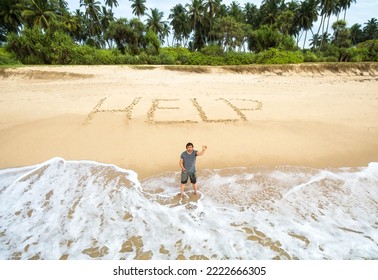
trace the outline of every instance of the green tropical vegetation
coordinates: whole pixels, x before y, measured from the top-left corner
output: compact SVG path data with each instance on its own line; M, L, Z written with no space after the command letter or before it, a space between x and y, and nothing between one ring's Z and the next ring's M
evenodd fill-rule
M367 19L363 26L357 24L347 27L347 12L358 0L262 0L260 7L248 2L242 7L236 0L227 5L220 0L188 0L187 4L177 4L170 9L170 14L166 16L156 8L148 8L148 0L129 0L134 18L115 18L114 12L119 6L119 0L78 0L81 8L70 12L66 0L0 0L0 65L17 64L134 64L199 65L279 64L309 62L350 62L378 61L378 22L375 18ZM314 26L316 22L320 23L316 31ZM331 18L336 18L336 22L331 22Z

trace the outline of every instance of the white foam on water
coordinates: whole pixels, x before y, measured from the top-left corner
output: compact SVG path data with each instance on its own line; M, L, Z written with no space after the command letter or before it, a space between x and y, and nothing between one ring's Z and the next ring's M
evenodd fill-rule
M41 164L23 168L0 170L0 259L378 259L378 163L370 163L366 168L314 169L302 167L283 166L271 169L261 167L198 171L199 195L195 196L188 184L185 197L180 198L179 172L170 172L158 175L139 182L135 171L89 161L66 161L60 158L55 158Z

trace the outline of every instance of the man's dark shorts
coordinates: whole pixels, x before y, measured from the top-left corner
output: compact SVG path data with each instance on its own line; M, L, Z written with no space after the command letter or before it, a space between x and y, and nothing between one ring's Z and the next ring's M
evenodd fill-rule
M192 173L186 172L188 173L181 172L181 182L182 184L186 184L188 180L188 176L189 177L192 184L195 184L196 182L196 172Z

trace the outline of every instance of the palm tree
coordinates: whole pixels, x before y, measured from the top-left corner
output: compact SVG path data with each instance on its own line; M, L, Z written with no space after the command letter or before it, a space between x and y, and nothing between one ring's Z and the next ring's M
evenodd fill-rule
M365 23L365 27L363 29L364 36L365 40L369 40L378 39L378 22L376 18L372 18Z
M85 8L85 18L87 22L87 26L91 40L92 41L95 36L97 37L97 42L92 42L90 43L97 45L98 47L101 42L99 42L103 39L99 36L103 33L103 29L102 27L100 18L101 12L100 2L95 0L80 0L80 6L84 6Z
M244 22L244 16L241 8L238 2L234 1L232 1L229 7L228 12L229 16L231 16L235 18L237 22Z
M22 17L23 17L28 21L30 25L37 25L44 29L48 28L50 19L56 19L56 12L58 7L53 5L55 2L50 3L50 1L46 0L25 0L25 7L22 13Z
M188 15L190 19L190 21L192 25L192 29L194 32L194 40L197 41L198 45L202 45L202 35L201 24L203 23L204 19L204 8L202 0L192 0L191 4L186 4L186 6L188 10ZM192 51L194 51L195 44L193 42L192 47Z
M81 44L87 40L89 35L85 15L80 9L76 9L72 16L71 16L73 23L71 23L76 25L76 27L68 28L70 30L72 29L71 33L77 43Z
M67 1L63 0L55 0L57 3L57 8L58 6L57 13L62 16L65 15L67 16L68 14L69 16L68 5Z
M102 33L105 33L109 26L112 21L114 21L114 14L112 10L111 9L107 10L105 6L102 6L102 12L100 16L100 20L102 29L104 32ZM105 38L105 40L110 48L112 48L112 44L111 40L106 40Z
M278 30L285 36L296 36L299 34L300 30L295 22L296 20L296 15L294 11L290 9L286 9L282 12L281 12L275 21L275 24L272 26L274 27Z
M360 24L353 24L355 25L351 26L350 31L352 43L354 46L363 41L364 35L363 37L363 32Z
M117 0L105 0L105 5L106 5L111 8L112 11L113 7L118 7L119 5Z
M260 7L261 23L264 24L273 24L275 23L278 16L281 11L284 10L285 6L284 0L263 0L261 5Z
M222 0L205 0L205 2L203 4L204 7L206 12L208 12L209 16L209 17L213 19L218 12L220 8Z
M203 2L204 9L204 13L206 13L206 18L208 21L209 28L208 32L210 41L212 41L212 39L210 39L211 35L209 35L213 33L213 24L216 17L216 16L220 10L221 2L221 0L205 0L204 4Z
M80 23L78 18L74 16L69 15L69 16L64 18L64 25L69 34L72 38L74 38L76 37L76 33L80 30Z
M2 0L0 4L0 27L3 25L8 32L17 32L22 23L22 13L21 0Z
M174 33L173 37L179 42L185 46L186 44L185 40L187 40L188 39L191 32L191 27L186 9L185 8L182 4L177 4L171 9L171 13L168 18L172 21L170 23L171 25Z
M147 28L152 31L158 36L161 41L163 41L166 34L165 27L166 22L162 20L164 15L164 13L155 8L153 9L149 9L151 10L151 14L149 15L148 13L148 18L146 21Z
M322 33L324 33L324 24L327 17L328 17L328 21L326 31L328 33L329 24L330 18L333 14L337 14L337 12L339 9L337 5L337 4L339 0L320 0L320 8L321 22L317 33L319 34L320 29L322 28Z
M306 0L302 2L301 2L297 15L297 23L299 28L304 30L305 34L305 36L303 44L303 49L304 49L307 38L307 34L310 29L313 34L312 29L313 23L317 21L318 17L317 5L318 0Z
M315 50L320 46L321 38L318 34L314 34L312 39L310 39L310 43L311 49L314 51Z
M164 21L163 24L163 28L162 28L160 41L161 41L163 45L165 41L165 38L167 38L167 44L169 48L169 41L168 39L171 32L170 28L170 24L169 26L168 22Z
M244 14L246 21L246 23L251 25L253 29L258 29L259 26L258 13L259 12L257 7L255 4L247 3L246 3L244 7Z
M100 2L99 1L91 0L80 0L80 6L84 6L85 8L85 16L88 18L90 18L95 21L97 22L101 21L99 19L99 15L101 12Z
M103 30L106 30L108 27L110 23L110 22L114 21L114 12L113 14L112 10L107 10L105 6L102 6L102 11L100 19Z
M133 14L137 16L140 21L140 17L145 15L147 8L145 4L146 2L146 0L128 0L134 3L131 6L133 10Z
M329 24L331 16L333 15L337 15L339 12L338 0L320 0L320 5L321 11L320 13L322 17L321 18L321 22L317 33L319 36L320 28L322 28L322 32L323 36L321 36L322 40L320 43L320 49L319 47L320 50L324 41L324 40L327 36L329 28ZM324 33L324 27L325 21L328 16L328 18L326 30Z
M352 3L356 3L356 0L339 0L339 2L340 10L344 10L344 22L346 19L346 15L347 9L349 9Z
M322 50L322 48L324 45L325 44L327 45L330 41L330 34L328 33L323 33L321 37L321 41L320 44L319 49Z

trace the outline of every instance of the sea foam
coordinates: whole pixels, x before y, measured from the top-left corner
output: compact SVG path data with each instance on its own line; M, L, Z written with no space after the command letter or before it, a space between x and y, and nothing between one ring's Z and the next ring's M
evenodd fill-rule
M256 167L198 171L199 193L196 197L188 184L184 198L179 197L179 172L169 172L139 181L136 172L111 165L88 161L69 161L59 158L55 158L41 164L22 168L0 170L0 259L233 259L378 259L378 163L371 163L365 168L314 169L303 167L282 166L274 168Z

